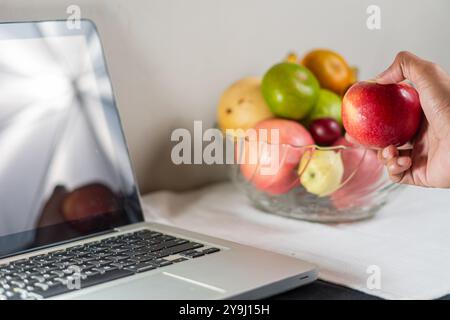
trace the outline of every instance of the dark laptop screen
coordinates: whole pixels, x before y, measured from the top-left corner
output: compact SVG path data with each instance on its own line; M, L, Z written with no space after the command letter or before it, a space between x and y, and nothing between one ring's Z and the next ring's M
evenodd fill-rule
M0 257L14 253L108 230L118 226L141 221L142 215L134 178L99 39L93 23L83 20L78 28L63 21L45 22L0 24Z

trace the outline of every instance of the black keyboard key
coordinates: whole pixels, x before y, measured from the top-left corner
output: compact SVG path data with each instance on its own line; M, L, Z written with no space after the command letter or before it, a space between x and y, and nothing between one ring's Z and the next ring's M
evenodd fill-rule
M103 273L118 269L117 267L109 265L107 265L105 266L91 269L93 270L91 271L97 272L103 274Z
M150 250L146 248L142 249L136 250L130 250L126 252L123 253L129 256L137 256L146 254L150 252Z
M91 265L97 267L99 267L110 264L111 262L110 260L102 259L101 260L97 260L91 261L88 262L87 265Z
M144 246L143 244L135 243L133 244L131 244L127 246L130 250L137 250L143 248Z
M87 250L82 250L78 251L74 254L78 257L84 257L90 255L90 252Z
M205 254L210 254L220 251L220 249L213 247L207 249L204 249L202 252Z
M64 271L58 270L53 270L55 271L51 271L50 274L55 275L58 277L64 277L65 273ZM45 279L45 276L42 277Z
M184 244L190 242L188 240L182 239L176 239L175 242L180 245L180 244Z
M137 236L141 239L148 239L158 237L162 235L162 234L158 232L154 232L149 230L149 232L141 233L142 234L137 234Z
M85 288L94 285L114 280L132 275L133 275L133 272L123 269L116 269L111 271L101 274L101 273L90 276L89 276L85 279L81 279L81 288Z
M28 259L19 259L21 260L16 260L11 262L12 265L17 266L19 265L28 263Z
M160 259L153 262L153 263L159 267L162 267L167 266L172 264L174 263L168 260L162 259Z
M54 268L52 269L64 269L70 265L69 263L65 262L60 262L53 264ZM45 267L39 268L35 268L34 270L41 273L46 273L48 269L51 269L51 266L47 266Z
M7 300L22 300L22 295L16 292L12 291L8 290L10 291L7 291L3 294L6 296Z
M94 241L89 243L88 243L83 246L86 248L94 247L100 244L102 242L100 241Z
M181 257L182 258L178 258L170 261L173 263L177 263L188 260L188 259Z
M18 273L13 273L12 276L17 277L23 279L28 277L28 274L24 272L16 272Z
M168 235L163 235L157 238L160 239L162 241L168 241L176 239L175 237Z
M75 252L82 249L85 246L81 245L75 245L77 246L73 246L66 249L67 252Z
M48 273L54 270L58 270L59 268L60 267L47 266L45 267L33 268L35 269L31 270L34 274L35 273L43 274Z
M52 286L48 286L47 284L42 284L36 285L34 290L32 292L36 294L37 294L43 298L47 298L50 297L70 291L67 286L61 283L56 284Z
M152 231L148 229L143 229L138 231L137 231L132 234L137 235L143 235L147 234L152 233Z
M81 263L86 263L92 261L97 260L97 257L94 255L88 255L84 256L80 258L79 257L79 261L81 261Z
M35 280L37 282L45 282L45 277L41 275L36 275L38 276L32 276L28 279Z
M156 269L157 265L156 267L153 263L147 262L143 262L145 263L141 263L131 266L129 266L123 269L133 272L137 272L137 273L151 270Z
M87 277L95 275L99 273L99 272L92 270L94 269L88 269L90 270L86 270L82 272L82 276L86 276Z
M121 261L123 262L112 263L111 266L113 266L119 269L121 269L129 266L136 265L137 263L133 261L128 262L126 261Z
M22 288L21 289L25 288L26 284L25 282L17 280L13 280L9 282L12 287Z
M157 256L152 254L145 254L147 255L143 255L132 257L128 260L133 261L140 263L141 262L145 262L158 259L157 258Z
M43 274L42 276L44 277L45 281L49 281L54 279L55 278L60 276L57 274Z
M163 249L154 253L161 257L165 257L171 255L176 254L194 249L198 248L203 246L204 245L197 243L193 242L189 242L184 244L168 248Z
M113 252L100 252L102 253L97 253L95 254L97 258L98 259L102 259L110 256L114 254Z
M121 248L116 248L111 250L111 252L113 252L115 254L123 254L129 251L129 249L127 248L123 248L123 246L119 247Z
M193 258L195 258L206 255L204 253L199 251L194 251L196 252L193 252L185 255L188 257Z
M37 267L42 267L59 262L59 260L57 259L45 258L41 258L39 259L33 260L33 264Z
M193 243L193 246L195 249L203 247L205 245L198 243Z
M156 251L161 249L164 248L168 248L176 246L187 243L189 242L187 240L179 239L175 239L173 240L167 241L155 246L149 247L152 248L152 251Z
M162 242L161 239L160 240L158 236L157 238L153 238L144 240L142 241L144 242L146 246L154 245L158 244Z
M105 259L113 262L117 262L128 259L130 257L128 256L124 256L126 255L120 256L122 255L117 255L115 256L110 256L105 258Z

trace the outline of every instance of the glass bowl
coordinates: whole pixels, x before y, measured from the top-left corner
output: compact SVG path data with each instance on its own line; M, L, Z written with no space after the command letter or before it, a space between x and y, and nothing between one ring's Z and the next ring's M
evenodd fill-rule
M370 218L380 209L399 188L399 185L391 182L382 164L378 161L376 151L357 146L346 145L330 147L320 147L315 145L305 146L295 146L287 144L273 144L259 141L255 142L245 138L238 138L232 137L234 148L234 163L230 169L231 179L247 196L257 208L277 215L317 222L330 223L347 222Z

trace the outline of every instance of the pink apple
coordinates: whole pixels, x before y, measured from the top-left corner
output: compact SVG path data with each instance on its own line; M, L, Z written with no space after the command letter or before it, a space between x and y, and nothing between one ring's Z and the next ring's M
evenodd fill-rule
M242 147L243 154L240 167L242 175L254 185L258 189L273 195L284 194L299 185L299 178L296 170L300 161L301 156L305 150L301 146L313 145L314 141L309 132L300 124L294 121L282 119L269 119L258 123L254 128L257 137L253 141L249 138L244 141ZM271 141L275 137L279 137L279 141ZM278 135L273 135L273 130L278 132Z
M371 195L378 185L383 173L383 166L378 159L375 151L361 147L354 146L342 137L335 142L333 146L346 146L352 148L340 150L344 166L344 173L342 181L345 184L331 195L331 200L334 206L338 209L346 209L354 206L359 207L369 203Z
M344 127L348 134L361 144L372 147L383 148L389 145L399 146L405 144L413 138L419 129L422 117L422 111L418 93L413 87L405 83L381 85L374 82L363 81L355 84L347 91L343 99L342 108L342 117Z

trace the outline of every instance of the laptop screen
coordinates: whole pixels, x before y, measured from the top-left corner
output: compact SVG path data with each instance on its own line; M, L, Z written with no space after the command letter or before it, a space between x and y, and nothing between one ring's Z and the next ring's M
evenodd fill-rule
M71 28L63 21L0 24L0 257L109 230L119 226L142 221L142 214L135 182L98 35L92 22L83 20L79 27Z

